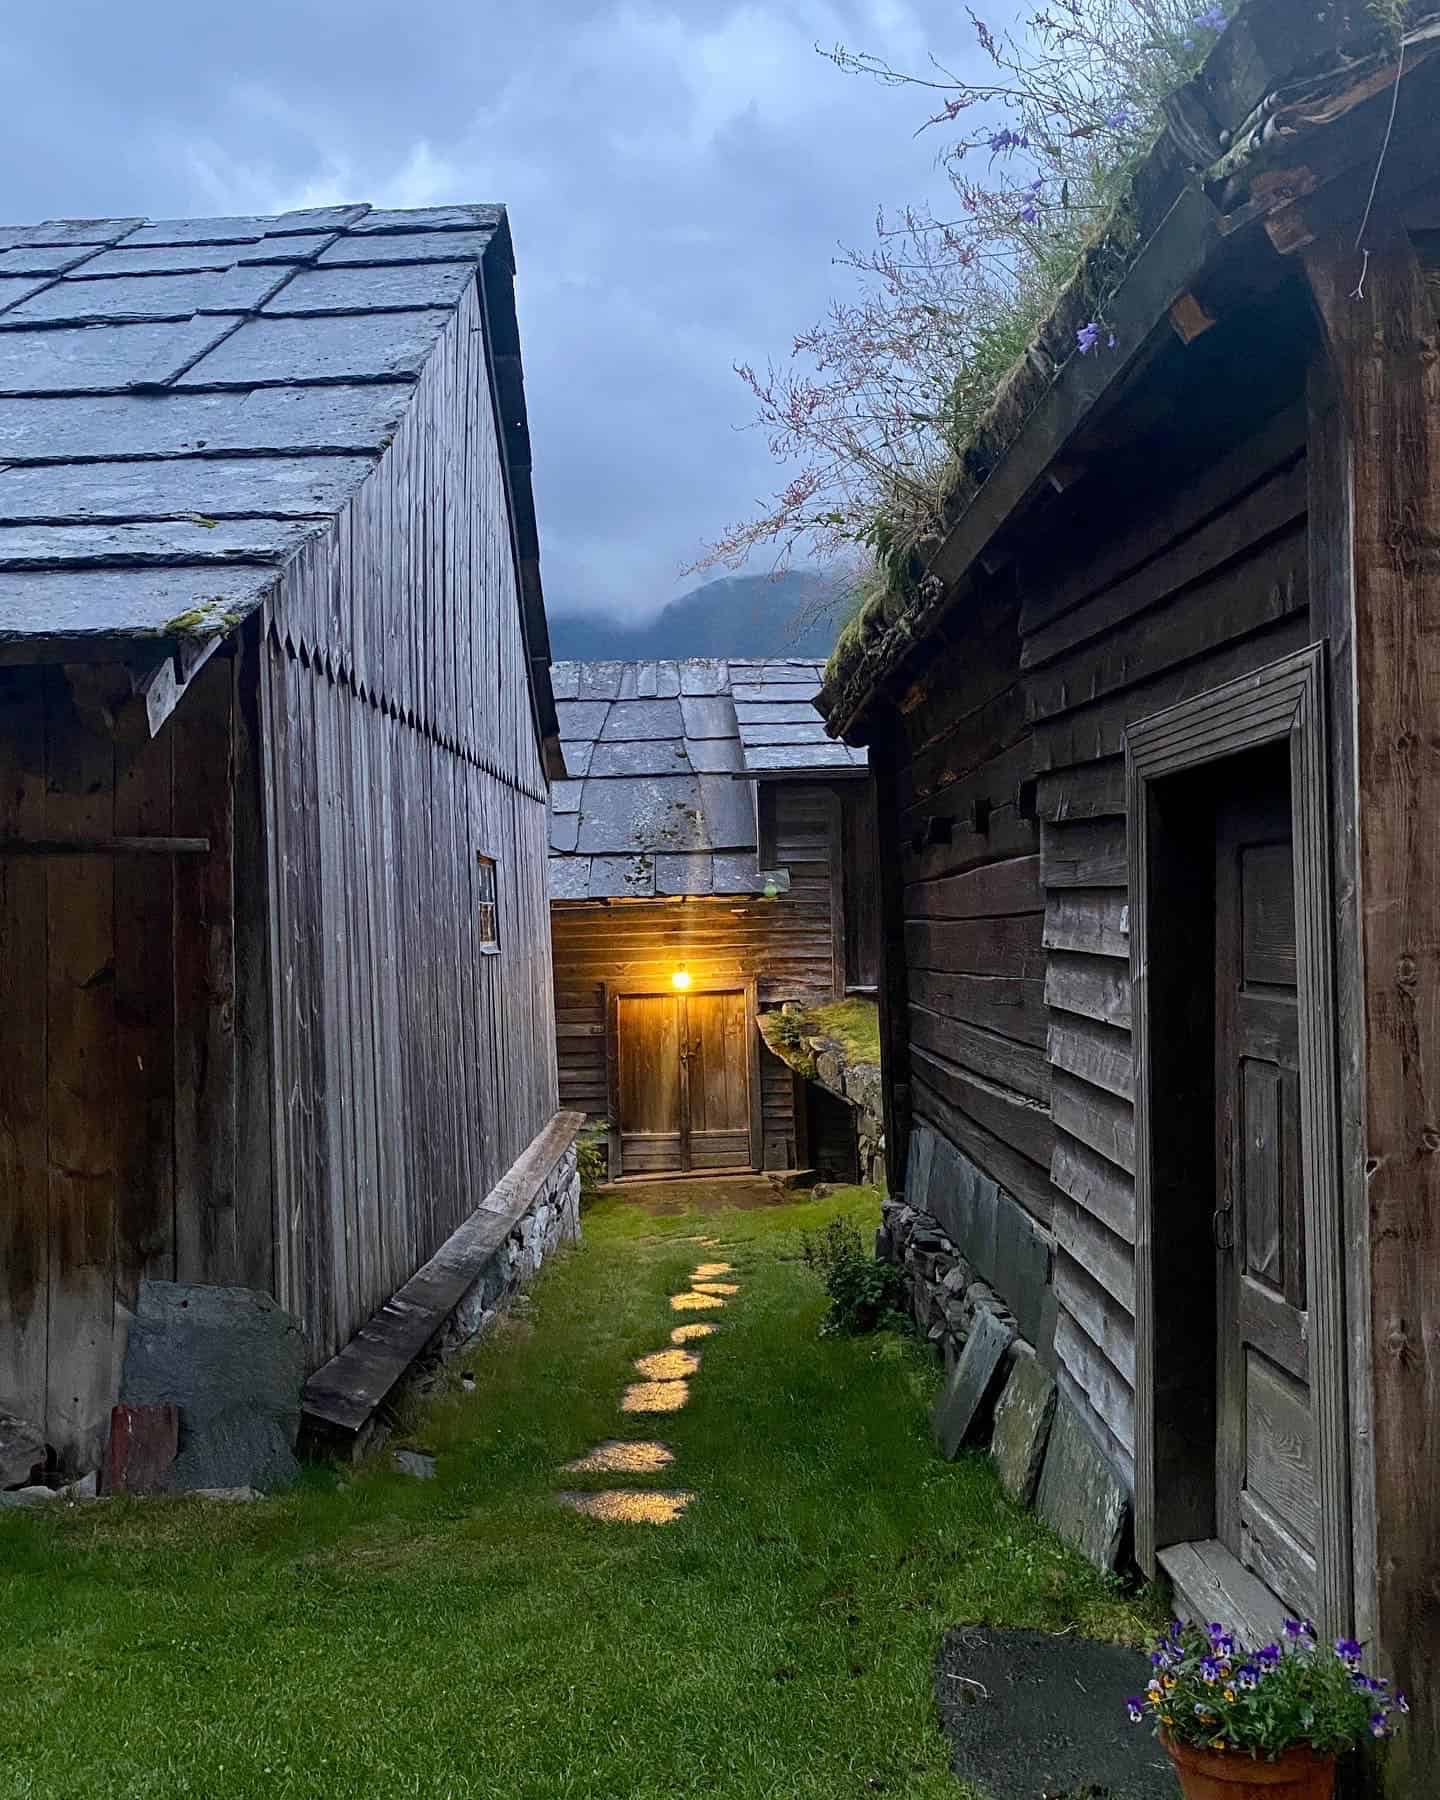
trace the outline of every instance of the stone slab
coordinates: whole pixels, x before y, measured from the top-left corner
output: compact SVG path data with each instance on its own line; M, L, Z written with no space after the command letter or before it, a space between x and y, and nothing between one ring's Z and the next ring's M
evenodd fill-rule
M1062 1398L1056 1412L1037 1493L1036 1510L1042 1518L1101 1570L1114 1571L1119 1561L1128 1506L1128 1495L1124 1484L1091 1436L1074 1407Z
M1011 1498L1028 1507L1034 1502L1055 1413L1057 1389L1054 1379L1027 1345L1021 1347L996 1407L991 1452L1002 1487Z
M985 1800L1176 1800L1175 1778L1167 1756L1148 1730L1128 1724L1125 1697L1142 1691L1151 1671L1144 1655L1132 1649L1081 1638L1031 1631L962 1627L947 1632L937 1661L935 1689L941 1726L951 1746L951 1768Z
M106 1457L106 1491L112 1493L147 1494L167 1491L173 1486L175 1462L179 1447L179 1408L171 1404L141 1405L119 1404L112 1409L110 1433Z
M294 1450L299 1430L305 1351L302 1327L269 1296L252 1289L143 1281L126 1351L121 1387L122 1405L175 1405L180 1411L180 1432L172 1485L177 1491L248 1487L269 1490L291 1485L300 1473Z
M959 1361L931 1415L932 1430L943 1455L952 1461L983 1417L1005 1354L1014 1338L1011 1329L991 1312L979 1313Z
M48 1459L44 1436L39 1427L23 1417L5 1410L0 1410L0 1489L13 1488L29 1484Z

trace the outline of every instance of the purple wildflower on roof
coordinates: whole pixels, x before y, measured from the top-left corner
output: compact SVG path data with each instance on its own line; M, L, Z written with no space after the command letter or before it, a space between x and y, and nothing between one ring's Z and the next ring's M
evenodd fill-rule
M1193 22L1196 26L1219 34L1225 30L1228 21L1223 9L1216 0L1212 0L1203 10L1195 16Z
M1092 320L1079 329L1076 334L1077 347L1080 354L1087 355L1094 349L1100 334L1100 325Z
M1131 115L1128 108L1122 106L1114 109L1105 116L1105 124L1110 128L1116 130L1125 130L1129 128L1131 123Z

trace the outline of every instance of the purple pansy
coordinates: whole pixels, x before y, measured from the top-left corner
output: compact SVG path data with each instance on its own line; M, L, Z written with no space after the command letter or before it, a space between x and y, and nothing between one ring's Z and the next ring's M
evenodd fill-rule
M1144 1717L1143 1702L1137 1697L1132 1696L1127 1702L1128 1715L1132 1723L1141 1723Z

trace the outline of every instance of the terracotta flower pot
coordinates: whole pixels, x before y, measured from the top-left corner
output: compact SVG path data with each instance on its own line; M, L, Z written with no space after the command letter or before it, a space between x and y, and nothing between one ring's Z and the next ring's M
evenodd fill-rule
M1161 1741L1174 1764L1185 1800L1244 1800L1252 1793L1259 1800L1333 1800L1336 1764L1334 1755L1322 1756L1305 1747L1292 1749L1273 1762L1257 1759L1240 1752L1219 1752L1174 1742L1162 1733Z

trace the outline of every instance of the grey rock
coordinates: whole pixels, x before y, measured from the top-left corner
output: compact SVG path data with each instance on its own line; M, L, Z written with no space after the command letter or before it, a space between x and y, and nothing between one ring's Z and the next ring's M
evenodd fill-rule
M14 1487L29 1483L37 1469L44 1467L47 1457L47 1448L42 1431L29 1420L8 1411L0 1410L0 1489Z
M98 1472L92 1471L58 1490L58 1497L65 1500L74 1501L94 1500L98 1495Z
M982 1421L1005 1356L1014 1336L1010 1328L991 1312L980 1312L954 1372L931 1414L932 1431L944 1457L952 1461Z
M173 1471L173 1486L177 1491L248 1488L267 1490L291 1485L300 1471L293 1451L299 1431L305 1352L301 1326L268 1295L249 1289L143 1281L127 1347L121 1386L121 1402L141 1405L174 1404L181 1410L180 1444Z
M399 1449L392 1452L392 1462L397 1471L419 1480L430 1480L436 1477L436 1459L432 1456L411 1450Z
M1028 1345L1021 1344L1006 1385L996 1406L991 1451L1002 1487L1014 1499L1027 1506L1033 1506L1052 1426L1056 1403L1056 1383Z
M1038 1489L1036 1508L1039 1515L1101 1570L1115 1570L1119 1559L1128 1502L1125 1485L1086 1429L1077 1411L1067 1400L1058 1405Z
M32 1485L17 1489L0 1492L0 1508L15 1508L45 1506L57 1498L57 1491L44 1486Z
M240 1503L254 1501L264 1498L263 1492L253 1487L240 1485L238 1486L220 1486L201 1488L193 1490L194 1497L224 1503Z

